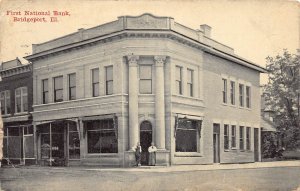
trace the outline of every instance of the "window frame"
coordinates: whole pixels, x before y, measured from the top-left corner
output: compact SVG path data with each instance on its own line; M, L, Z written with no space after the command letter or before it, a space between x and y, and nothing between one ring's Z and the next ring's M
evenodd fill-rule
M42 104L48 104L49 102L49 83L48 79L43 79L42 82ZM45 81L47 84L47 90L45 90ZM47 100L46 98L45 94L46 96L47 94Z
M251 127L246 127L246 150L250 151L251 149Z
M222 93L222 103L227 104L227 100L228 102L227 97L227 79L223 78L222 79L223 84L222 82L223 86Z
M239 105L240 107L244 107L245 103L244 102L244 91L245 87L244 89L244 84L239 84Z
M228 124L224 124L224 134L223 132L224 136L224 149L225 151L230 149L229 140L229 125Z
M86 128L87 138L87 144L86 146L87 150L87 154L91 155L96 154L117 154L119 149L118 146L118 139L117 130L114 125L114 120L111 118L107 119L102 119L89 121L85 121L85 125L87 125L89 123L98 123L98 128L95 129L95 128L91 126L87 126ZM116 142L116 152L101 152L101 147L99 152L90 152L89 145L89 133L91 133L92 131L95 136L98 132L99 133L98 137L99 141L101 137L101 133L106 132L106 133L109 132L114 133ZM112 128L105 128L104 129L103 121L109 121L108 124L109 122L112 126ZM103 125L103 126L100 127L100 124ZM88 128L90 127L91 129Z
M176 94L181 95L183 95L183 91L182 76L182 68L184 67L176 65L175 68L175 74L176 90ZM179 79L177 79L177 70L179 70ZM177 89L177 85L178 87L178 92Z
M106 81L105 85L105 89L106 95L112 95L113 93L113 65L109 65L111 66L106 66L105 69L105 81ZM108 78L109 77L108 73L108 69L111 69L112 71L111 75L112 74L110 81ZM111 92L109 92L109 87L110 85L109 84L111 83Z
M54 102L60 102L64 101L64 97L63 93L64 95L63 90L64 92L63 88L64 89L63 85L64 87L63 82L63 77L62 75L60 76L53 77L53 86L54 100L53 98ZM61 81L62 84L60 89L56 89L56 80L54 79L59 79L60 77ZM55 94L59 91L62 91L62 98L61 100L57 100L57 95Z
M188 88L190 88L188 92L188 93L190 97L194 97L194 91L193 87L194 83L194 70L188 68L187 71L187 78L188 76L187 80L187 84ZM189 80L190 78L190 82Z
M235 81L230 81L230 99L231 105L235 105Z
M245 95L246 99L246 106L247 108L251 108L251 87L250 86L246 86L245 90L246 88L246 97Z
M100 96L100 82L99 73L100 72L99 68L94 68L92 69L91 70L91 74L92 72L91 76L92 92L92 97L96 97ZM97 79L98 77L98 81L94 81L94 75L96 74L98 75ZM95 86L98 86L98 92L95 91ZM96 72L97 70L98 72Z
M185 154L194 153L201 153L200 148L200 142L201 136L199 134L199 127L196 126L202 121L192 119L178 118L178 122L176 130L175 147L175 151L177 154L181 154L180 153L184 155ZM195 134L196 138L195 143L197 145L194 145L196 149L195 151L178 151L177 148L178 132L177 132L178 130L190 132L193 131ZM184 127L180 127L179 125L179 121L181 120L190 121L192 122L190 123L194 123L195 127L196 128L187 128L186 126Z
M152 65L139 65L139 93L142 94L152 94L153 90L153 84L152 80L153 76L153 72ZM141 68L143 67L149 67L151 71L150 78L146 78L142 76L141 75ZM141 92L141 82L144 81L150 81L150 91Z
M242 152L243 151L245 150L244 139L244 126L238 126L240 127L239 131L240 129L239 134L239 148Z
M5 91L1 91L0 94L0 105L2 100L4 103L4 113L2 113L2 104L1 107L1 114L4 115L10 115L12 111L11 110L11 95L10 90L3 90ZM1 94L5 95L2 98Z
M68 74L68 100L76 100L76 86L77 88L76 84L77 86L76 81L76 73L70 73L72 74ZM74 76L74 79L75 81L73 86L71 86L71 76ZM75 89L75 95L73 97L75 98L72 98L72 89Z
M19 87L15 89L15 113L21 113L28 112L28 88L25 86L21 87ZM18 111L17 106L17 99L20 98L20 111ZM24 99L25 101L24 97L26 97L27 104L26 109L25 111L24 103ZM16 92L19 90L20 91L20 95L16 95L18 94ZM23 89L24 91L26 88L26 93L24 93Z
M231 125L231 147L232 149L236 149L236 125Z

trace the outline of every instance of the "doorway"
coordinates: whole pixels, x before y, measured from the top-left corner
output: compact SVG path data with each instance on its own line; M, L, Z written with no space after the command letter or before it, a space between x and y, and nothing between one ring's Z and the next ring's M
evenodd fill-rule
M148 121L143 121L140 126L140 143L142 148L141 159L141 164L143 165L147 165L149 164L148 161L149 156L148 149L151 145L152 139L152 126L150 122Z
M220 124L213 124L213 162L216 163L220 163Z
M259 161L259 137L258 139L259 135L259 130L258 128L254 128L254 161L257 162Z

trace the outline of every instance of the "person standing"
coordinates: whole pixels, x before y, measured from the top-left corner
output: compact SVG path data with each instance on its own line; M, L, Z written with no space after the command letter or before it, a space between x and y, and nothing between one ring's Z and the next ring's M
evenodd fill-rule
M155 147L153 142L152 142L150 147L148 148L149 156L149 166L155 166L156 162L156 156L157 148Z
M142 149L140 143L138 142L136 147L133 147L133 149L135 152L136 166L141 166L141 155Z

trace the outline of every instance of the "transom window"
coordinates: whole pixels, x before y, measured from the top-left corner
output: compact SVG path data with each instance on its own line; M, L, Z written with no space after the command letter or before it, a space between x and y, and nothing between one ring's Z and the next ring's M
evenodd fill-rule
M11 112L11 107L10 96L10 92L11 91L8 90L0 92L0 96L1 108L1 114L3 115L12 113Z
M106 67L106 95L110 95L113 94L113 66L110 66Z
M194 71L190 69L187 69L187 81L188 95L192 97L194 96L193 87L193 79Z
M68 94L69 92L69 100L75 100L76 98L76 75L74 72L73 74L69 74L68 77L68 84L69 82L68 87L69 85L68 89L69 88Z
M182 95L183 91L182 93L182 67L178 66L176 66L176 75L175 73L176 77L175 75L176 83L176 93L180 95Z
M29 111L28 110L28 98L27 87L21 87L16 89L15 90L15 109L16 113L25 112Z
M54 102L59 102L63 101L63 76L57 76L59 77L55 77L54 80Z
M151 94L152 92L152 66L150 65L140 65L139 68L139 92L142 94Z
M113 119L107 119L103 120L99 120L87 121L85 124L87 128L88 149L88 153L117 153L118 151L118 145L117 130L115 126L114 125Z
M197 135L197 131L199 134L199 129L201 121L195 120L193 120L181 118L179 119L178 119L176 131L176 152L197 152L197 148L199 136Z

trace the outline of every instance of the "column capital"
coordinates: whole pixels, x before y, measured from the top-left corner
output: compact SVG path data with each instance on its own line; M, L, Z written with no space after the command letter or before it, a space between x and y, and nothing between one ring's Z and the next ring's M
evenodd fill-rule
M160 55L158 56L154 56L155 64L157 67L162 67L164 65L166 58L166 56L162 56Z
M128 55L126 56L129 64L129 66L137 66L137 63L139 59L139 56L135 55Z

